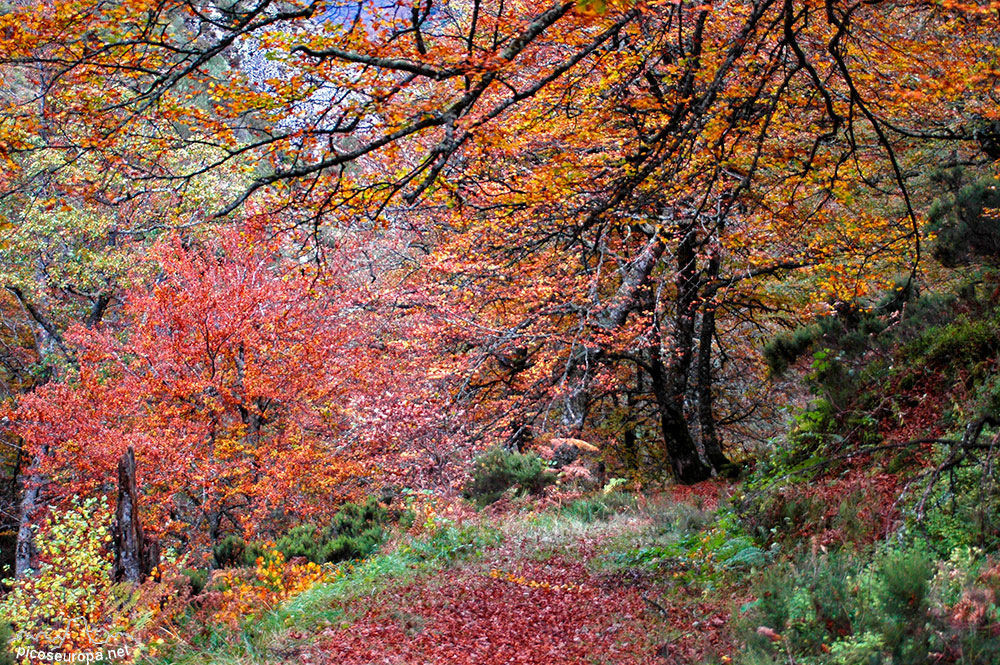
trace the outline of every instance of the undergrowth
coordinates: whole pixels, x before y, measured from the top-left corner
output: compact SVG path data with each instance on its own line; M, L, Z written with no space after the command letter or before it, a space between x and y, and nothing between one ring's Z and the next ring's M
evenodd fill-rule
M9 643L11 636L11 626L4 620L0 620L0 665L15 665L15 660L9 649Z
M786 663L845 665L864 664L921 665L932 662L986 665L997 662L1000 652L997 627L1000 613L996 600L1000 587L1000 568L977 549L958 549L944 562L917 542L905 547L885 544L874 555L845 551L825 553L815 552L794 560L786 560L767 569L753 588L757 599L745 606L738 626L749 648L740 662L755 665Z
M313 563L333 563L362 558L373 553L388 535L388 527L394 523L411 518L403 511L391 511L374 497L370 497L365 503L345 503L327 524L299 524L279 537L272 547L289 560L301 557ZM230 535L220 541L213 549L214 560L217 567L251 566L271 548L268 543L259 541L248 543L238 536Z
M330 581L320 583L234 628L218 625L202 626L188 641L175 644L155 661L159 663L269 663L299 642L292 635L312 635L325 627L351 625L361 604L351 604L378 589L402 586L420 577L437 574L460 561L476 557L486 548L498 545L502 537L499 530L485 525L463 525L440 519L426 533L359 562L339 564Z
M480 506L485 506L495 502L511 489L517 494L539 494L547 486L556 482L555 475L547 472L545 461L535 453L521 453L507 450L501 447L495 447L488 450L475 459L472 470L472 478L464 490L464 496Z

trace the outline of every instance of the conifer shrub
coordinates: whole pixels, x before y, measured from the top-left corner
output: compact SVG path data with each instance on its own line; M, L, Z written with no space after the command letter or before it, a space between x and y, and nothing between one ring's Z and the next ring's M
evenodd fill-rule
M781 376L787 369L794 362L812 346L821 333L818 325L798 327L792 331L782 332L776 335L764 346L763 355L770 371L773 376Z
M325 530L314 524L302 524L294 527L276 541L275 549L283 554L286 561L301 557L314 562L322 562L321 552L322 546L326 544Z
M275 540L274 549L281 553L286 561L301 557L313 563L331 563L362 558L372 554L385 541L390 523L406 518L406 513L390 511L373 496L363 503L345 503L327 524L321 525L308 523L295 526ZM233 535L225 538L216 545L213 551L216 565L220 568L250 566L268 550L264 543L256 542L247 543L240 537Z
M244 553L246 549L246 544L244 540L238 536L234 535L229 535L224 538L213 547L213 555L215 567L220 568L225 568L245 565L244 557Z
M986 316L962 317L945 325L930 328L903 350L904 356L934 367L953 366L972 366L981 361L995 356L1000 348L1000 318L995 311Z
M498 500L508 490L513 489L519 494L540 494L545 487L555 482L555 475L546 471L545 463L538 455L508 451L498 446L486 451L474 461L471 481L464 490L464 496L480 506L488 505Z
M756 630L763 627L781 636L782 646L797 654L822 654L822 645L834 642L831 636L851 633L851 618L849 602L851 579L857 572L857 563L847 556L833 554L807 558L796 563L776 564L764 572L755 588L757 600L748 618L748 628L753 629L747 636L748 646L770 653L774 646L770 633Z
M956 192L941 197L934 202L928 214L930 229L938 236L932 253L944 266L952 267L966 264L978 259L995 263L1000 257L1000 221L995 213L1000 206L1000 184L993 178L985 178L964 185ZM960 184L960 175L952 186Z
M374 552L385 539L385 531L380 527L375 526L353 535L340 535L326 542L321 549L320 558L326 562L336 562L362 558Z
M346 503L334 516L329 524L322 527L306 524L294 528L276 541L276 548L289 560L296 557L303 557L316 563L337 562L362 558L373 553L384 540L387 534L386 526L390 521L390 512L373 497L362 504Z
M797 662L819 665L845 665L864 664L921 665L932 662L974 665L995 664L1000 648L992 627L1000 616L1000 568L975 549L959 547L947 561L938 561L930 550L915 541L908 546L886 547L871 557L852 552L816 554L768 568L755 585L756 600L744 607L740 628L748 648L740 662L745 664Z
M203 592L209 581L210 573L208 569L189 568L180 570L181 576L186 579L190 592L190 597L198 596Z

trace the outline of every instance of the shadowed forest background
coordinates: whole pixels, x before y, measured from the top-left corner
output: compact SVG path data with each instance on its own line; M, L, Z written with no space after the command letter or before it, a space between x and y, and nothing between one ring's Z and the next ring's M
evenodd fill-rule
M688 0L608 1L7 0L0 4L0 572L0 662L32 662L28 650L69 653L129 646L136 662L907 664L1000 662L1000 489L998 483L1000 308L1000 5L995 1Z

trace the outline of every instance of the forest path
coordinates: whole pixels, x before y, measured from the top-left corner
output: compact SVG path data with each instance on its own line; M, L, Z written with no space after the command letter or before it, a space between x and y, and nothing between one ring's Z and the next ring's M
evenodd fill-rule
M282 661L331 665L392 664L419 665L458 664L635 665L702 662L708 657L724 664L732 646L727 635L734 602L672 579L670 572L632 564L630 557L662 536L663 524L682 515L704 517L705 497L685 490L677 498L661 498L636 512L584 523L549 513L505 516L500 523L503 540L451 566L404 582L374 583L367 592L334 601L328 609L341 618L309 634L289 631Z

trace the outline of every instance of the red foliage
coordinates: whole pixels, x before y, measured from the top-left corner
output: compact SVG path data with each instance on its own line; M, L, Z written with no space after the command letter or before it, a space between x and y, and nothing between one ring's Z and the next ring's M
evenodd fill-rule
M903 408L897 419L883 418L880 424L880 432L889 442L903 442L918 439L942 436L944 432L941 417L947 405L949 391L941 374L927 373L918 384L907 390L901 390L899 384L902 378L896 380L891 390L898 395L897 401Z
M712 511L718 508L720 499L730 493L733 486L732 482L724 480L711 480L691 485L671 485L662 492L670 503L685 503L698 506L707 511Z
M440 586L417 583L401 591L384 592L372 599L372 608L356 623L347 628L327 630L311 652L324 663L343 665L377 662L436 664L557 664L593 663L596 655L622 665L657 662L655 640L646 621L650 613L637 588L604 587L578 562L554 559L547 562L519 561L496 577L471 569L461 571Z
M898 499L902 482L898 476L887 473L872 473L868 465L859 463L833 479L802 488L795 495L800 498L808 497L824 507L820 521L801 525L795 536L802 539L813 537L816 545L827 545L840 544L846 541L873 542L884 535L899 517ZM842 508L848 500L857 527L850 533L845 533L840 514Z
M220 528L249 530L335 507L354 476L379 476L407 464L403 449L437 423L426 382L414 378L420 359L413 350L390 346L382 338L398 338L405 318L388 323L369 314L381 304L365 276L358 276L347 247L330 257L322 272L287 257L287 249L264 233L245 229L225 231L201 245L187 246L176 237L156 244L132 272L133 283L114 322L95 330L77 326L65 338L78 349L79 375L68 381L49 384L24 397L13 419L32 454L41 456L59 494L94 491L113 476L116 460L127 446L135 447L142 489L151 497L152 528L188 539L194 532Z

